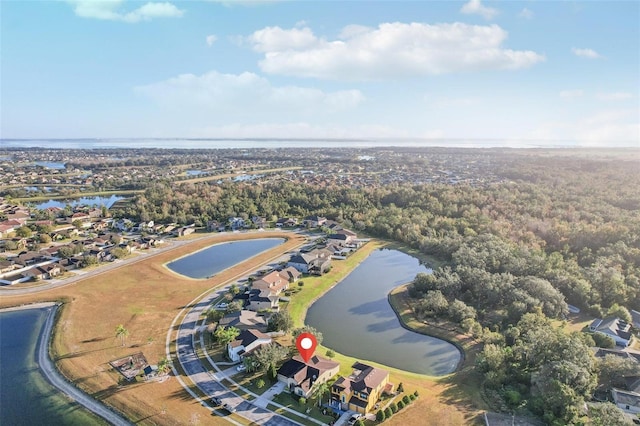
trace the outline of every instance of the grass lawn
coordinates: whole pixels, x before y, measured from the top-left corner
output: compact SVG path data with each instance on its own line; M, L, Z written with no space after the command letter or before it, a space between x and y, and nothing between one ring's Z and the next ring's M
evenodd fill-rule
M273 401L302 414L307 415L323 422L327 423L334 419L328 415L323 415L320 409L316 405L316 401L313 397L304 405L302 405L287 392L282 392L273 399ZM283 415L287 414L287 416L297 421L305 423L303 418L288 413L284 410L276 408L276 411ZM315 423L309 422L307 424L313 424ZM272 407L276 407L272 405Z

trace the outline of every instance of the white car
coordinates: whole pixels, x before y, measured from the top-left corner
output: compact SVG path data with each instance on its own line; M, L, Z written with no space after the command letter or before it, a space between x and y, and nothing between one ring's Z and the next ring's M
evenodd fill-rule
M239 365L236 368L237 371L240 372L246 371L246 366L243 364Z
M351 425L355 424L358 419L362 418L362 415L358 413L356 413L351 416L348 421L348 424Z
M227 303L219 303L217 306L217 307L222 309L226 309L228 305Z

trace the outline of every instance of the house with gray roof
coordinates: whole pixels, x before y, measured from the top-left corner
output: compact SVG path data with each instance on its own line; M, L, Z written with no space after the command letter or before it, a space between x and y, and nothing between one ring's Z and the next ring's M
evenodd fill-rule
M595 333L599 333L613 338L617 345L624 346L624 347L629 346L632 339L632 335L630 331L631 325L617 317L607 317L609 318L601 319L597 318L589 325L589 330Z

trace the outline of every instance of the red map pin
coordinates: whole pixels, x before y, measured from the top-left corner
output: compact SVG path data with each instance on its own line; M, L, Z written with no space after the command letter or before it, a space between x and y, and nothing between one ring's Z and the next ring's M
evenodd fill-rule
M312 357L317 346L317 341L314 335L306 332L299 335L296 340L296 346L301 356L306 363Z

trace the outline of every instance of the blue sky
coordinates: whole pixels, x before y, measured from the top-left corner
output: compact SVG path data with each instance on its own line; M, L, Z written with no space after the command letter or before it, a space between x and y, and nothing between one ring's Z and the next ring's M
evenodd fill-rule
M591 146L640 146L640 2L471 1L467 2L399 1L159 1L139 2L124 0L0 1L1 73L0 109L2 138L100 138L136 137L239 138L384 138L501 139L516 147L529 141L552 144L562 141Z

